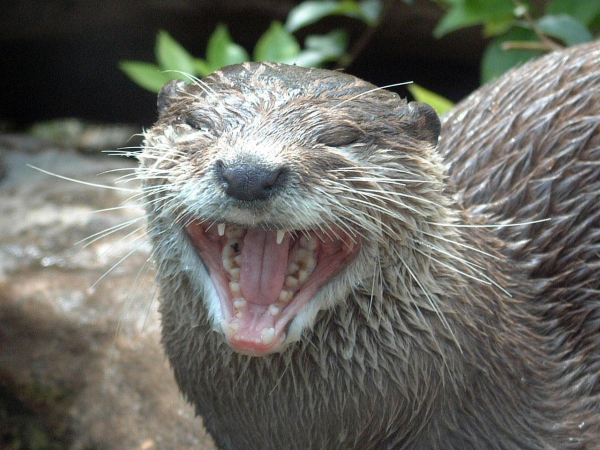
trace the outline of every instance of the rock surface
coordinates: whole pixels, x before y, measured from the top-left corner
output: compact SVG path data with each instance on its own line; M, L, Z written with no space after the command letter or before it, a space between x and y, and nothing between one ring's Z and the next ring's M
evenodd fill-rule
M120 157L90 156L34 145L28 140L27 150L7 149L0 138L0 163L5 169L0 185L0 449L10 442L19 444L9 448L109 449L214 449L191 408L185 404L178 391L160 345L156 293L152 279L151 249L146 241L141 208L134 201L136 184L126 183L117 185L134 191L110 190L63 180L32 169L27 164L58 174L91 183L113 185L116 178L131 172L135 162ZM117 231L96 241L96 234L115 226ZM109 170L119 170L108 174L96 175ZM122 229L118 224L132 222ZM114 208L103 212L93 211Z

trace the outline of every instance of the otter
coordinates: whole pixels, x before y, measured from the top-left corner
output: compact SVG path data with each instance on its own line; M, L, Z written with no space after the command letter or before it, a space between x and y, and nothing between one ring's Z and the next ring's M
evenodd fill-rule
M548 54L509 73L471 95L440 121L431 106L410 102L345 73L268 63L248 63L226 67L201 80L169 82L158 96L159 121L147 131L139 170L161 293L162 341L178 384L220 449L600 449L600 42Z

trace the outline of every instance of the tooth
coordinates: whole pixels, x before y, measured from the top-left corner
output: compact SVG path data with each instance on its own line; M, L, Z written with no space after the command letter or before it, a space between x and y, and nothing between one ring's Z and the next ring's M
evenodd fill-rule
M304 267L306 271L310 274L313 272L316 266L316 262L315 258L311 257L307 257L305 261L304 262Z
M300 270L298 274L298 280L299 284L303 284L309 277L309 273L305 270Z
M233 258L237 253L234 248L237 245L238 250L240 246L240 241L236 239L232 239L234 240L228 240L224 247L223 248L222 253L222 257L225 258Z
M297 263L293 262L289 265L287 272L287 274L295 274L299 269L299 267Z
M290 276L287 276L285 280L285 287L292 288L294 288L298 286L298 279L294 277Z
M298 249L295 255L294 260L297 262L303 262L309 255L310 253L305 249L301 248L299 249Z
M233 268L227 273L229 273L233 281L239 281L241 277L241 269L239 268Z
M219 236L223 236L225 233L225 225L224 223L220 223L217 228L218 230L218 234Z
M241 319L244 317L244 313L242 311L238 311L235 315L236 318Z
M222 328L225 335L230 339L234 337L236 333L239 329L239 324L237 323L228 323L222 322Z
M232 239L237 239L242 237L245 231L241 228L236 226L227 226L225 232L227 238Z
M230 272L233 268L234 270L233 260L228 258L224 258L222 261L225 271Z
M285 232L280 230L277 230L277 234L276 238L277 244L281 244L282 243L285 236Z
M301 247L308 250L314 250L317 248L318 244L317 239L312 238L312 236L310 236L302 235L300 239L300 247Z
M291 292L287 290L282 290L279 295L278 300L282 302L287 303L291 300L292 296L292 292Z
M272 328L264 328L261 333L261 337L262 343L267 345L271 343L273 340L275 336L275 332L274 328L270 327Z
M235 297L233 303L235 308L238 309L244 307L247 303L246 299L245 299L241 297L237 297L236 299Z
M241 296L241 292L240 283L236 281L232 281L229 283L229 287L231 292L234 296L239 297Z
M280 312L281 310L278 304L273 304L269 306L269 311L272 316L277 316Z
M237 267L241 267L242 263L242 257L241 255L237 255L233 260Z

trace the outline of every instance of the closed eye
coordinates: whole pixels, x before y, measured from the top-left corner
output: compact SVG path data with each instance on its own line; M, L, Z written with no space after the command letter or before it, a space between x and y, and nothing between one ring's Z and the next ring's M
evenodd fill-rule
M322 130L317 138L317 142L331 147L345 147L365 139L365 134L361 129L354 125L350 124L344 124L342 125L338 125L328 128Z
M212 124L209 120L202 116L196 114L190 113L192 114L187 114L184 118L184 122L189 126L194 129L201 131L209 131L213 128Z

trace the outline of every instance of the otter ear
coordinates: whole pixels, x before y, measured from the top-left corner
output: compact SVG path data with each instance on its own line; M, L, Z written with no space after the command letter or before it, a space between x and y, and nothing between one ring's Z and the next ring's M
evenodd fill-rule
M433 146L437 146L439 135L440 135L441 127L440 121L438 116L434 109L428 104L416 102L410 102L407 106L408 111L407 114L410 124L414 131L414 135L417 139L425 141L429 143Z
M179 79L175 79L170 81L164 85L158 95L157 102L157 107L159 116L162 116L165 111L176 101L180 98L181 94L185 89L186 84L183 80Z

